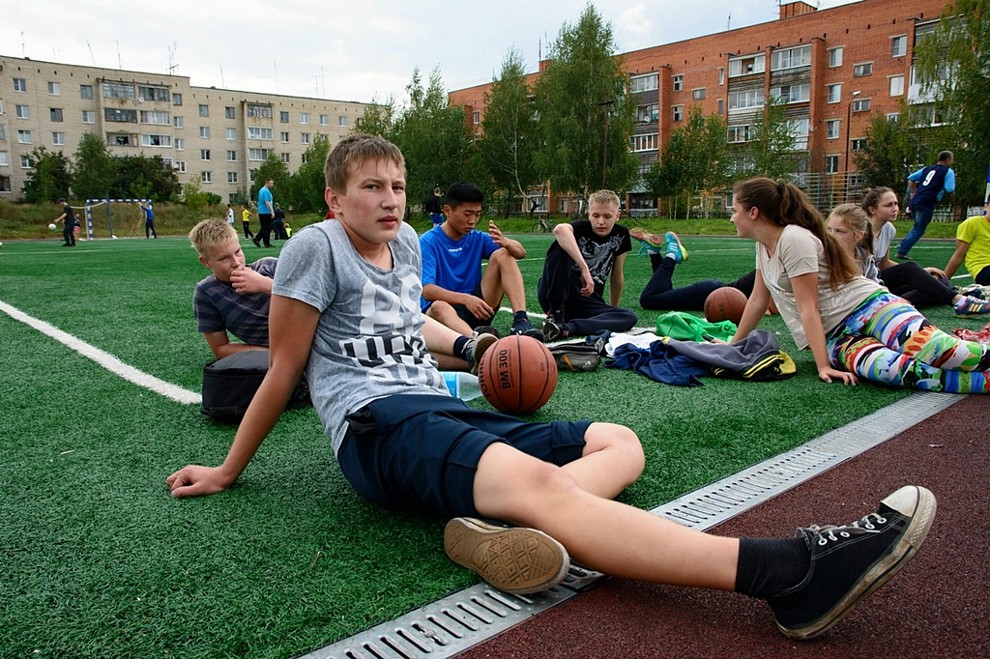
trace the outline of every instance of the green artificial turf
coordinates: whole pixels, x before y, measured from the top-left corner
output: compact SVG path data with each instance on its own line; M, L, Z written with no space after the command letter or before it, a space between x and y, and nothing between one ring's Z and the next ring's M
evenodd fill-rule
M0 313L2 348L0 427L0 648L4 656L81 656L282 657L309 651L391 618L475 582L471 574L449 562L442 552L442 515L390 512L361 501L341 476L313 409L286 412L236 486L223 494L179 501L169 498L164 477L186 463L215 464L224 459L234 428L208 421L195 405L180 405L123 380L35 330ZM845 387L817 382L810 354L797 352L779 317L763 321L798 364L798 375L784 382L752 383L705 378L703 387L676 389L631 373L602 368L591 374L562 373L556 394L532 419L589 418L626 424L639 434L647 454L646 472L620 499L648 509L795 446L908 395L873 385ZM192 285L207 273L183 238L83 242L74 249L61 249L56 242L7 242L0 251L0 299L159 378L198 393L209 350L196 332L191 305ZM678 284L707 277L734 279L753 267L754 244L734 238L681 236L692 257L676 271ZM529 309L536 314L535 289L548 236L522 235L530 256L521 264L529 293ZM648 258L628 256L623 303L633 309L649 273ZM952 243L924 240L913 252L927 264L945 265ZM978 320L957 320L947 307L928 314L944 328L982 326ZM249 259L278 252L244 243ZM658 313L639 310L642 326L652 326ZM511 317L501 312L495 325L506 330Z

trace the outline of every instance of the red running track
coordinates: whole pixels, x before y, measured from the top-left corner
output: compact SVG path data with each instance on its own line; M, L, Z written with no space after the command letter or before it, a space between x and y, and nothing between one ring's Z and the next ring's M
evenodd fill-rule
M612 579L458 656L465 658L728 657L990 657L990 397L970 396L881 445L713 529L718 535L779 536L809 524L846 523L873 511L878 501L904 484L921 484L932 490L938 499L938 514L924 546L901 572L825 635L808 643L789 640L777 632L769 608L762 602L735 594L655 585Z

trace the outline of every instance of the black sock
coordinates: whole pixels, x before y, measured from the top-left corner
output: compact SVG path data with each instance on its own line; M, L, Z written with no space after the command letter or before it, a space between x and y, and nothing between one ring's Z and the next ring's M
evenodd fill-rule
M470 339L464 336L459 336L454 342L453 351L454 355L468 362L468 358L466 354L465 349Z
M740 543L735 592L764 599L773 596L803 580L810 566L810 553L804 539L800 537L785 539L765 539L741 538Z
M524 310L514 312L513 320L513 324L528 321L528 313Z

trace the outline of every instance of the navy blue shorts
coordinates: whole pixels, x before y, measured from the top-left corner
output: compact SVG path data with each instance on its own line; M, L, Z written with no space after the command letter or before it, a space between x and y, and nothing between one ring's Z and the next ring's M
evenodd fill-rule
M559 466L567 464L581 457L586 443L584 437L591 421L561 421L534 423L489 411L470 408L459 399L441 395L405 395L384 397L347 416L349 429L338 452L338 461L344 475L361 496L380 505L396 508L418 508L429 506L456 516L477 516L473 495L473 483L478 462L486 449L495 442L504 442L531 456Z

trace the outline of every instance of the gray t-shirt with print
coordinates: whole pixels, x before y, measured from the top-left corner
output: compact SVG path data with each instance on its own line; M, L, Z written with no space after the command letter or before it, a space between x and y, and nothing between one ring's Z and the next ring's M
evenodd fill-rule
M387 271L369 263L357 253L339 221L325 221L306 227L289 239L281 253L272 294L294 299L315 307L321 314L313 339L306 375L313 403L336 454L339 449L347 428L345 416L376 399L395 394L448 394L447 389L422 336L424 317L420 310L421 260L417 235L408 225L403 224L396 238L389 243L393 259L393 268Z

